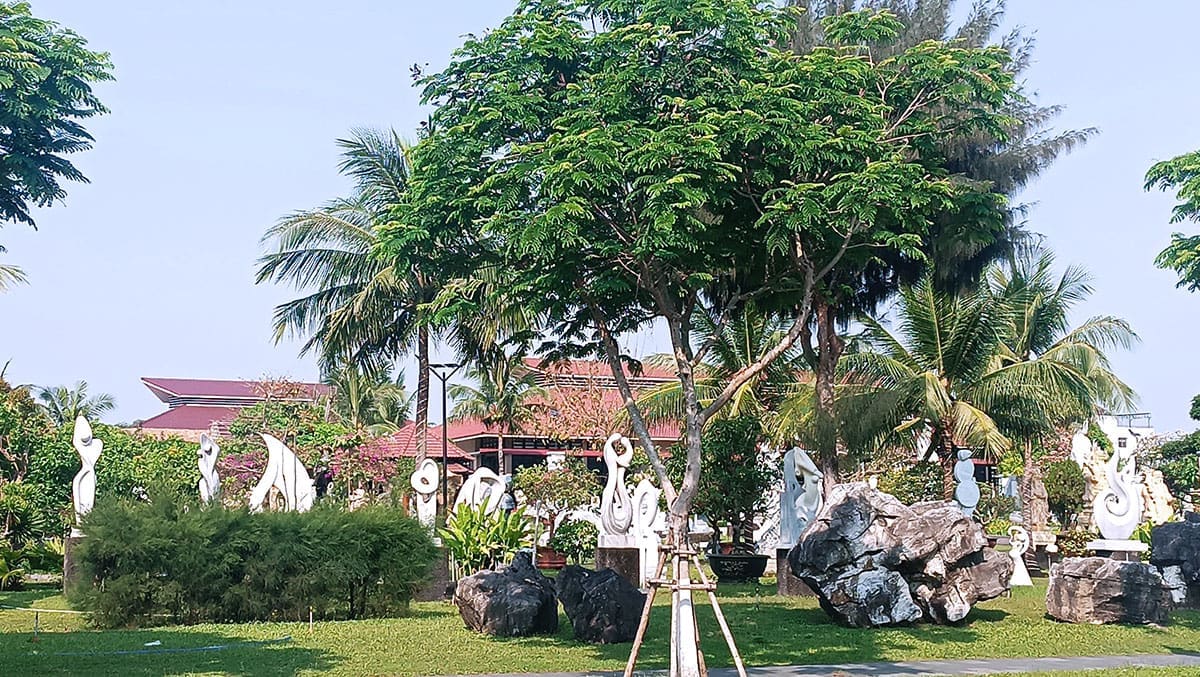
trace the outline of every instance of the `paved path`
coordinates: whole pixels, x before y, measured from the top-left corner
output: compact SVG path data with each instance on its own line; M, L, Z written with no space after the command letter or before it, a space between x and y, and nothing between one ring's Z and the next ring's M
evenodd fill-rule
M943 675L979 675L1035 672L1097 670L1127 667L1200 667L1200 653L1176 653L1178 654L1047 658L1022 658L912 661L908 662L797 666L780 666L747 668L748 677L878 677L929 677ZM545 673L525 677L611 677L621 673ZM736 677L736 671L730 668L710 669L711 677ZM651 676L666 675L665 671L638 671L637 675Z

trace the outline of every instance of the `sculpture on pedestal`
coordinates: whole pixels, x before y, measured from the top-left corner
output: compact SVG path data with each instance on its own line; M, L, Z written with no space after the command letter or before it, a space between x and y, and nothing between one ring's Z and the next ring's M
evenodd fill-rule
M198 485L201 502L207 503L220 498L220 482L216 467L216 462L220 452L219 446L209 434L203 433L200 439L200 448L198 454L198 463L201 476Z
M1109 540L1128 540L1141 521L1142 507L1141 490L1135 474L1136 464L1134 455L1131 451L1118 448L1114 450L1106 465L1106 473L1109 487L1096 496L1093 506L1093 518L1103 537Z
M487 467L481 467L474 471L463 484L454 502L454 507L464 504L474 507L484 506L485 514L493 514L500 510L502 501L505 491L505 484L501 477Z
M660 540L659 530L665 528L660 519L659 499L662 492L647 479L643 479L634 490L633 501L633 515L632 526L634 539L640 552L641 566L641 576L640 587L646 588L648 579L654 576L657 565Z
M1030 537L1025 529L1016 525L1009 527L1010 547L1009 554L1013 561L1013 571L1009 583L1010 587L1034 585L1023 559L1031 544Z
M81 460L81 468L73 480L73 500L76 526L84 516L94 508L96 480L95 475L95 465L102 452L103 446L102 441L94 437L89 422L82 416L78 416L75 423L73 438L73 445ZM78 535L77 529L73 529L73 535Z
M823 475L806 452L798 448L794 448L785 453L783 465L784 475L784 490L780 499L780 535L778 548L792 548L798 541L800 535L822 507L822 483Z
M632 545L629 532L633 517L631 501L625 477L633 455L632 445L629 439L615 432L607 440L604 446L603 457L608 473L608 478L602 493L600 515L602 528L599 540L600 547L628 547ZM625 451L618 453L614 445L619 442Z
M268 461L263 476L252 491L249 500L249 506L253 512L260 512L271 487L278 489L283 497L286 509L304 512L311 508L315 499L315 486L307 471L296 455L283 442L271 435L263 433L261 435L268 449Z
M436 504L436 494L440 474L437 463L430 459L426 458L417 466L410 479L410 483L415 493L415 512L419 522L427 528L431 529L435 526Z
M961 448L957 453L958 460L955 464L953 471L957 484L954 494L955 500L966 516L970 517L980 500L980 490L974 476L975 470L971 450Z

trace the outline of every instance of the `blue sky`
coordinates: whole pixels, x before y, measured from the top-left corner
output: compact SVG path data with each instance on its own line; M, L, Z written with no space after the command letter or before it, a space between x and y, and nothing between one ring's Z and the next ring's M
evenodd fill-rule
M335 139L356 126L392 127L407 133L424 117L408 72L412 63L443 65L463 34L494 26L513 4L502 0L449 0L422 2L276 0L204 2L33 0L34 13L74 28L96 48L112 52L117 80L98 89L112 114L90 122L98 146L75 161L93 183L70 186L67 203L37 213L39 231L8 224L0 232L7 262L24 266L32 283L0 296L0 362L11 358L10 381L54 386L83 379L119 401L112 419L126 421L156 415L163 407L137 380L142 376L253 378L264 374L315 379L315 362L297 357L295 343L271 343L270 312L290 291L252 283L260 233L282 215L341 194L348 185L337 173ZM1189 428L1187 403L1200 389L1200 361L1193 355L1200 297L1173 288L1174 277L1151 264L1169 237L1170 196L1141 192L1141 178L1149 164L1200 147L1200 88L1195 86L1194 26L1200 23L1200 2L1161 0L1133 10L1134 3L1099 0L1081 3L1010 0L1008 23L1034 30L1039 43L1028 83L1043 102L1065 105L1061 128L1099 127L1099 136L1052 167L1021 199L1035 203L1029 226L1045 235L1063 263L1081 263L1093 272L1097 293L1079 315L1114 314L1128 319L1144 339L1140 347L1115 359L1118 372L1137 389L1159 430ZM645 335L629 339L633 351L652 352L659 340Z

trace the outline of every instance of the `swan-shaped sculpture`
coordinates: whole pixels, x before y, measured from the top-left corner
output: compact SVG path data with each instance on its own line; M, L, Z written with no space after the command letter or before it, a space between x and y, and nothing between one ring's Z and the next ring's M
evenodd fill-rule
M632 530L635 542L639 550L641 578L640 587L646 588L649 579L654 576L657 565L660 541L660 534L656 531L663 528L659 503L662 491L648 480L643 478L637 485L633 494L633 511Z
M608 473L608 478L602 493L600 513L602 527L601 540L613 542L623 539L627 539L633 517L633 511L628 488L624 479L633 455L633 449L629 439L615 432L607 440L604 446L603 457ZM623 448L623 452L617 453L614 445L619 442Z
M1014 567L1009 583L1010 587L1021 587L1034 585L1024 562L1024 555L1030 547L1030 537L1027 531L1021 526L1014 525L1009 527L1010 547L1009 554L1013 561Z
M480 467L472 473L464 483L457 495L453 505L455 509L460 505L465 504L474 507L484 506L485 514L493 514L500 510L501 502L505 492L505 484L502 478L493 471L486 467Z
M1133 452L1116 449L1106 464L1106 471L1109 487L1098 495L1093 504L1093 514L1095 522L1104 538L1110 540L1127 540L1141 523L1142 505L1141 491L1136 478L1136 461Z
M198 464L201 477L198 483L199 492L202 502L208 503L219 498L220 494L220 480L216 468L216 464L220 451L220 447L210 435L203 433L200 439L200 447L198 453Z
M784 490L780 500L780 536L777 547L790 549L798 542L800 535L820 510L823 502L822 487L823 474L804 450L794 448L785 453L783 462L784 478Z
M954 492L955 500L965 515L969 518L980 501L980 490L974 476L975 472L974 464L971 459L972 451L968 449L960 449L957 453L958 461L954 464L953 473L957 483Z
M262 478L252 491L249 500L250 509L254 512L261 512L267 495L272 487L277 488L283 496L287 510L292 511L305 512L311 508L315 499L315 486L307 471L296 455L283 442L271 435L263 433L261 435L268 449L268 462Z
M436 507L436 494L440 474L438 464L433 460L426 458L416 468L409 479L415 494L415 512L420 523L430 529L435 525Z
M79 416L76 420L73 433L73 445L81 460L81 468L73 479L73 500L76 524L78 525L84 516L94 508L96 480L95 465L102 452L103 442L93 436L93 432L86 418Z

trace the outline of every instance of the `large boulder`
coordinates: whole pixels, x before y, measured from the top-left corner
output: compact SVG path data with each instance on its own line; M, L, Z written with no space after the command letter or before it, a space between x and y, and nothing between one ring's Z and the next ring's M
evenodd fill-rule
M816 593L823 609L841 624L858 627L904 624L925 620L947 624L963 620L976 602L996 597L1007 590L1013 567L1011 558L987 548L983 530L951 502L930 502L907 506L888 494L875 490L864 482L833 486L825 505L789 554L789 569Z
M1151 534L1151 564L1160 567L1177 585L1181 584L1186 587L1186 603L1191 606L1200 606L1200 513L1186 513L1184 521L1161 524L1153 528Z
M557 601L553 583L534 567L529 554L523 552L516 555L512 564L499 570L486 570L458 580L453 599L466 626L475 631L496 636L523 636L535 634L554 634L558 627Z
M1111 623L1145 624L1150 623L1163 624L1167 622L1172 605L1170 588L1154 567L1138 562L1128 562L1099 557L1067 558L1052 567L1046 598L1048 614L1059 620L1074 623L1106 624Z
M555 581L559 596L567 616L570 620L577 639L597 643L611 643L632 642L635 636L645 602L645 595L612 568L595 571L571 564L562 570Z

